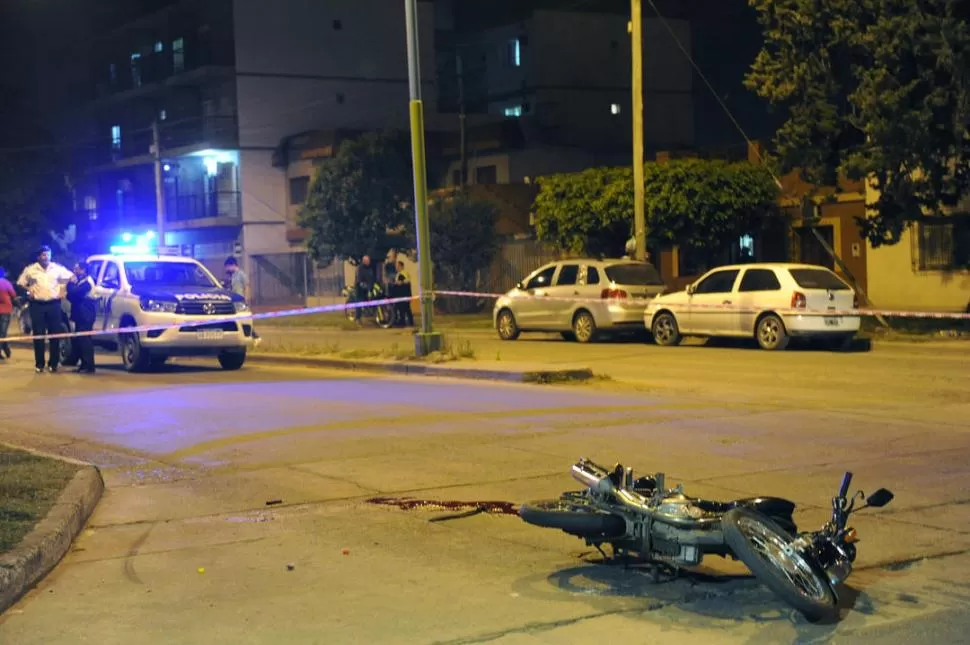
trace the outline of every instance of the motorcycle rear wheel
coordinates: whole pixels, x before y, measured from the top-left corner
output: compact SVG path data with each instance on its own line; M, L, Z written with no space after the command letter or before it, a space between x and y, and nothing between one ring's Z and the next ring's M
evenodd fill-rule
M734 553L751 571L759 581L778 595L781 599L813 622L834 619L838 614L836 594L817 562L810 556L791 546L795 537L765 515L746 508L735 508L722 517L722 528L725 540Z
M540 527L558 529L576 537L609 539L623 536L626 532L626 523L622 517L601 511L593 506L579 493L566 494L558 499L534 501L520 505L519 516L526 522Z

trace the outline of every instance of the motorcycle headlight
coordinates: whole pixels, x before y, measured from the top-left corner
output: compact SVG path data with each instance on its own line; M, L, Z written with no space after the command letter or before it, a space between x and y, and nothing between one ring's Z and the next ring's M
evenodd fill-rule
M177 309L177 303L172 301L166 301L150 299L142 299L140 302L141 309L148 312L169 313L175 313Z
M250 311L250 307L247 303L240 301L236 301L238 302L234 302L235 313L244 313Z

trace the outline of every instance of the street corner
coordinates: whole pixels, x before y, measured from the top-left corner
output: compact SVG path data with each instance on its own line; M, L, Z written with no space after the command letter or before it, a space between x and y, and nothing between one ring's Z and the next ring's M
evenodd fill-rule
M67 553L76 537L80 534L101 498L104 491L104 482L97 467L86 464L78 464L79 468L43 519L10 551L0 556L0 614L12 606L51 571ZM45 455L53 459L61 458Z

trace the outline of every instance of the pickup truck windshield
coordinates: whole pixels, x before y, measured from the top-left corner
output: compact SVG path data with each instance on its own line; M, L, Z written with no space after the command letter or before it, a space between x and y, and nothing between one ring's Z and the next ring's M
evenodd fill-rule
M200 287L209 288L221 286L198 264L187 262L130 262L125 264L125 271L129 283L134 287L160 286L169 287Z

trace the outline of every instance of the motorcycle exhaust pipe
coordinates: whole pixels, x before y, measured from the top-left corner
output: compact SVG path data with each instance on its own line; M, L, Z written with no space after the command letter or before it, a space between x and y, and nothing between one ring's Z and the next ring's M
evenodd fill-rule
M600 468L591 462L582 459L581 461L572 466L571 473L574 479L585 486L599 493L609 493L613 491L614 487L612 481L609 479L610 473Z

